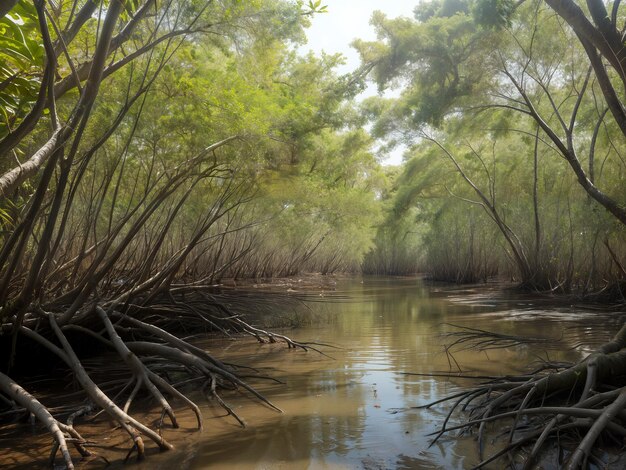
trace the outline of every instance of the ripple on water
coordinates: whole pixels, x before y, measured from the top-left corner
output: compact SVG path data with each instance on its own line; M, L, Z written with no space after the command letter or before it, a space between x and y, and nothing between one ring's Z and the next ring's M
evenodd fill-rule
M224 342L227 347L220 356L223 361L257 366L262 373L284 381L284 385L257 380L251 383L285 412L279 414L239 393L224 393L223 397L249 425L246 429L239 428L234 420L224 417L221 409L204 403L205 429L203 433L184 432L178 444L179 454L165 453L153 456L141 468L244 469L462 469L478 461L473 439L444 439L431 448L428 434L434 432L446 417L447 409L441 406L424 409L413 409L458 391L473 382L465 378L407 375L403 373L431 374L437 372L457 372L457 365L465 371L480 375L515 373L544 353L544 345L536 344L518 348L482 352L454 350L451 357L445 354L446 334L454 330L451 324L494 331L509 335L538 336L559 339L559 349L548 352L552 360L577 360L585 348L602 339L596 328L590 328L590 321L601 323L607 319L584 309L540 307L531 299L518 298L509 301L494 288L450 289L426 286L416 279L366 279L339 281L337 300L318 299L308 304L314 318L324 318L324 322L288 332L290 336L303 340L335 344L343 348L325 350L333 359L308 352L288 350L280 345L260 345L252 341ZM567 351L561 345L579 348ZM210 350L221 351L213 343Z

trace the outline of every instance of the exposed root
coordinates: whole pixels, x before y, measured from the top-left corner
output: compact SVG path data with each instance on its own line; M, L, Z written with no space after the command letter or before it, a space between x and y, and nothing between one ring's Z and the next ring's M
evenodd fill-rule
M179 391L172 385L162 378L157 374L151 371L148 371L149 378L159 386L173 396L179 399L185 403L194 413L196 417L198 429L201 430L203 429L203 421L201 412L198 406L192 401Z
M586 468L589 461L599 461L593 450L603 436L604 442L623 443L626 435L626 324L613 339L582 361L566 368L547 368L517 377L481 377L488 380L475 387L423 406L423 408L450 401L450 409L439 430L433 434L432 445L445 435L452 432L477 433L480 462L475 468L480 468L509 454L508 466L515 467L515 461L523 460L525 469L531 468L549 441L555 443L568 458L564 468L571 470ZM524 343L523 338L495 334L471 328L456 335L455 345L467 348L475 345L479 350ZM483 455L488 423L498 422L507 426L507 439L496 452L485 459ZM449 426L452 413L460 407L469 410L469 419L461 424ZM456 377L460 374L443 374Z
M124 407L124 412L127 413L133 398L141 386L145 387L161 406L163 411L169 418L173 427L178 429L178 423L174 413L169 403L154 384L149 375L148 370L143 364L128 348L119 336L104 310L100 307L96 305L96 311L105 325L108 334L115 348L120 356L132 372L136 382L136 386Z
M74 468L68 446L73 446L83 458L92 454L85 447L99 444L84 441L74 428L74 423L83 418L93 420L104 412L121 429L127 433L132 443L124 460L134 455L143 460L145 453L145 438L155 443L161 451L173 448L163 435L163 422L166 418L174 429L179 426L171 399L180 402L194 413L199 430L204 426L199 406L177 388L204 381L207 398L219 405L243 427L246 423L223 398L219 389L242 390L258 401L279 412L279 408L247 383L247 378L281 381L261 375L253 367L224 363L208 352L190 343L188 339L210 330L229 335L251 335L263 343L284 343L289 349L311 350L326 355L316 347L319 343L302 343L285 336L253 326L240 315L217 303L216 297L203 292L201 297L175 298L170 294L164 299L151 299L149 304L131 303L123 305L114 302L89 304L76 314L72 322L61 325L56 320L63 317L63 311L49 312L35 306L16 330L60 358L68 367L81 390L67 395L89 399L86 403L65 407L67 425L52 416L53 410L47 408L9 378L0 374L0 400L11 413L29 411L45 424L55 439L49 456L52 462L60 450L67 468ZM92 377L100 377L102 367L111 366L78 357L67 334L82 335L116 353L121 359L122 367L114 366L115 375L97 383ZM162 410L154 430L133 417L131 411L135 401L151 398ZM185 340L171 331L183 331ZM13 331L11 324L6 324L3 331Z
M626 434L626 429L613 422L617 417L623 423L624 409L626 406L626 388L623 388L617 398L594 420L592 425L570 458L566 470L573 470L578 469L590 454L594 444L604 430L611 427L613 432L619 432L622 441Z
M525 344L554 345L555 340L543 338L533 338L495 333L475 328L447 323L447 325L451 326L460 330L444 334L444 338L454 339L454 341L446 346L446 350L463 350L470 349L484 351L495 349L503 349L520 345Z
M289 348L293 348L295 349L299 348L305 351L312 350L322 355L330 358L331 357L311 345L320 345L330 347L328 344L306 343L297 342L283 335L270 332L252 326L245 322L240 318L233 318L234 321L242 326L244 332L253 336L261 343L276 343L278 338L287 344Z
M50 455L50 461L52 464L57 453L60 449L64 462L68 469L75 469L72 460L67 444L69 439L84 457L92 454L81 445L85 442L79 434L70 426L65 425L55 419L45 406L34 397L27 392L9 377L4 374L0 373L0 391L9 398L22 406L35 416L38 420L42 422L53 436L54 442Z
M117 406L92 380L87 373L74 352L69 342L57 324L53 314L48 316L52 328L63 347L63 351L60 351L56 354L63 359L72 370L75 376L85 391L96 404L106 411L108 415L122 427L130 436L138 453L138 458L142 459L144 455L144 447L143 440L140 433L143 433L157 444L161 450L171 449L172 445L152 430L132 417Z
M219 368L210 363L205 361L198 357L175 348L151 342L127 342L126 344L130 350L138 354L147 355L154 355L166 358L171 361L184 365L203 374L208 378L211 379L212 374L219 376L235 385L241 386L265 404L277 411L282 412L280 409L249 385L227 370Z

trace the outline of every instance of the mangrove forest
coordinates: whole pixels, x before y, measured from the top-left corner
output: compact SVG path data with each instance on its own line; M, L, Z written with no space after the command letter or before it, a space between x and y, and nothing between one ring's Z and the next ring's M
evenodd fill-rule
M374 2L367 24L351 30L371 1L305 0L1 0L0 5L0 468L284 468L443 469L626 468L626 7L618 0L419 0L401 2L406 14L394 14L393 2ZM320 34L333 43L345 27L353 56L308 48L314 26L326 18L336 22Z

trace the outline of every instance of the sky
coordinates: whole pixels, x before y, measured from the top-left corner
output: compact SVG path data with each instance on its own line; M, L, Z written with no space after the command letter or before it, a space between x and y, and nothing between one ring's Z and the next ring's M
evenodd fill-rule
M327 5L328 13L317 14L313 16L310 27L307 31L308 43L300 48L305 52L311 50L318 55L322 51L329 53L342 53L347 59L346 65L338 69L338 73L347 73L357 68L360 64L360 60L356 51L350 47L350 43L357 38L368 40L375 40L376 36L373 28L369 23L372 14L376 9L385 13L390 17L396 17L400 16L413 17L412 12L417 2L416 0L322 0L322 5ZM401 164L403 149L397 149L385 160L383 164ZM375 93L375 87L371 87L363 94L367 96Z

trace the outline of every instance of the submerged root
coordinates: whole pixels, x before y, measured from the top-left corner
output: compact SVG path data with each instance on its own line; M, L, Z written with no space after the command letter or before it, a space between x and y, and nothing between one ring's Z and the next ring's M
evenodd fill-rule
M449 412L439 430L433 434L432 445L449 433L476 433L480 460L474 468L481 468L508 454L510 467L518 468L514 463L523 460L523 469L529 469L542 455L548 442L553 442L566 457L563 467L569 470L587 468L589 462L599 460L593 453L599 442L615 442L622 446L626 435L626 333L626 324L612 340L580 362L565 368L546 368L517 378L511 377L492 378L473 388L424 406L428 407L448 401L452 402ZM469 334L459 335L465 348L473 340L478 348L492 347L499 342L523 342L521 338L505 337L478 330L470 330ZM500 449L488 457L484 457L484 451L488 424L495 422L506 425L507 441L503 443ZM461 424L449 426L451 414L459 407L469 410L469 419Z
M495 333L475 328L447 323L447 325L457 328L459 330L445 334L446 339L453 339L454 341L446 346L448 351L454 348L462 350L467 349L472 349L482 351L486 351L494 349L502 349L516 346L524 344L535 344L542 345L554 343L554 340L543 338L533 338Z

